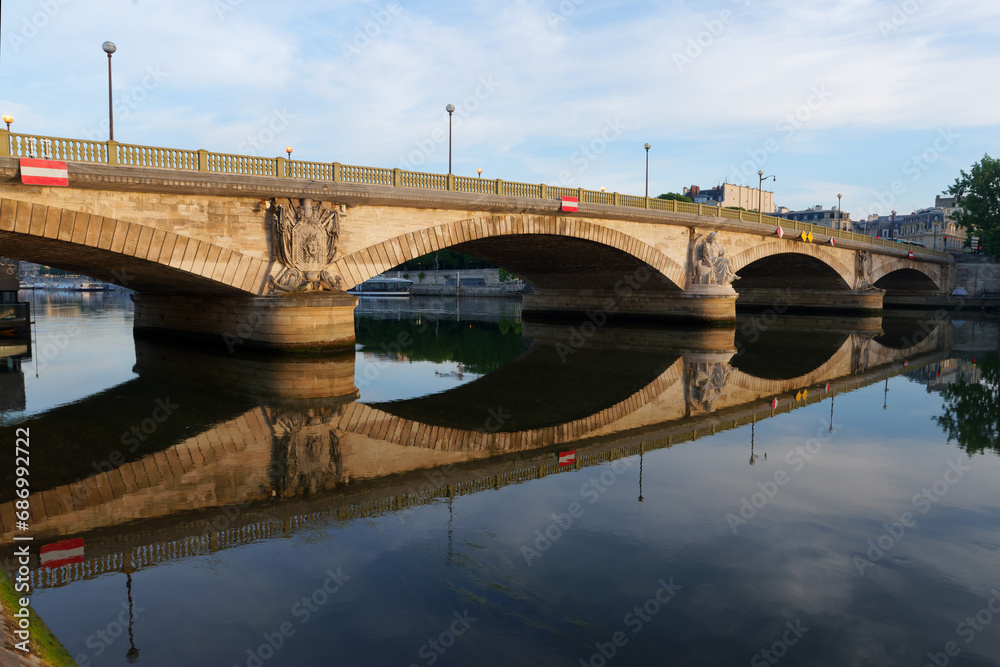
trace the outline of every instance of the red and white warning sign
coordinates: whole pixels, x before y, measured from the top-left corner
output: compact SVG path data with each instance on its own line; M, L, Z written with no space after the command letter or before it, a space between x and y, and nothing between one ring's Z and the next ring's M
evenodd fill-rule
M559 453L559 465L564 466L575 465L575 450L568 451Z
M778 226L776 231L777 237L782 238L784 233L782 227Z
M563 196L561 199L561 210L565 212L578 212L578 197Z
M25 184L55 186L68 186L68 169L65 161L30 158L21 158L19 162L21 175L21 182Z
M74 538L46 545L41 548L40 553L42 567L54 569L67 565L78 563L82 563L84 559L84 542L83 538Z

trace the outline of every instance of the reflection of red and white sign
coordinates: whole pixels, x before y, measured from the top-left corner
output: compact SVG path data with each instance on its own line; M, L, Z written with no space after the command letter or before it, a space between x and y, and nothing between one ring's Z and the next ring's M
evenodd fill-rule
M68 169L65 161L28 158L21 158L19 162L21 175L21 183L26 184L58 186L68 186Z
M775 409L777 406L778 402L777 398L774 398L771 404L772 409Z
M578 212L578 197L563 196L561 200L561 210L567 212Z
M825 391L828 392L830 391L830 384L828 381L826 384Z
M564 466L575 465L575 449L570 451L562 452L559 453L559 465Z
M67 565L78 563L82 563L84 559L84 540L81 538L75 538L46 545L41 548L41 566L54 569Z

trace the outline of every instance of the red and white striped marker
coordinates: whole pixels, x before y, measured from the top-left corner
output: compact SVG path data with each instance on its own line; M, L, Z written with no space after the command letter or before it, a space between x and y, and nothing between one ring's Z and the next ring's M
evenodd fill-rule
M561 199L561 210L565 212L578 212L578 197L563 196Z
M778 238L782 238L783 236L783 230L781 226L778 226L776 232Z
M22 184L57 186L68 186L68 172L67 163L63 161L29 158L23 158L19 160Z
M568 451L559 453L559 466L569 466L575 464L575 450Z
M84 542L83 538L72 538L74 539L65 540L43 546L40 551L42 567L53 569L77 563L82 563L84 559Z
M831 246L835 246L836 245L836 241L834 237L831 236L829 241Z

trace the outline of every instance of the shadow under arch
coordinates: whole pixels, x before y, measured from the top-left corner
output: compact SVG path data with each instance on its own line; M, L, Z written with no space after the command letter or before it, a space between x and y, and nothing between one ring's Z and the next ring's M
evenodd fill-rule
M733 261L734 268L740 279L734 282L733 286L738 293L750 289L785 289L850 290L850 275L845 266L831 266L827 259L799 250L790 250L785 247L756 259L746 251L736 256ZM753 260L740 263L748 259Z
M682 290L686 281L682 266L655 248L626 234L584 221L551 216L518 214L476 217L446 223L415 233L410 233L380 242L337 260L335 266L346 289L407 261L440 249L453 248L507 268L538 289L585 289L610 290L626 276L632 275L641 268L651 269L664 278L647 282L648 289Z
M473 382L439 393L406 400L371 403L370 407L413 422L459 430L495 433L512 433L556 427L596 415L637 395L663 375L681 356L679 352L585 347L574 349L565 345L536 341L518 358Z

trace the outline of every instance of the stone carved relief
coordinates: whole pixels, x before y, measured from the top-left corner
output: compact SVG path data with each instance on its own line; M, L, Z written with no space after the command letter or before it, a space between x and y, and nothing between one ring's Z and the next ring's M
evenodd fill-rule
M706 236L702 236L692 243L691 248L692 253L691 264L692 270L691 283L701 285L730 285L734 279L738 279L730 265L730 261L717 231L713 231Z
M339 214L335 211L317 206L309 199L300 199L297 206L294 199L290 205L271 205L273 228L273 254L282 266L281 272L269 281L269 294L309 291L341 291L341 278L328 272L334 259L339 235Z
M852 374L858 374L863 373L868 370L870 364L872 351L873 337L869 335L856 334L852 334L852 345L851 368Z
M343 469L339 439L331 422L341 417L342 409L324 406L306 408L265 407L264 410L276 439L269 472L273 492L280 497L291 497L318 492L348 481Z
M876 289L873 284L873 254L869 251L859 251L856 256L856 278L854 288L855 291L860 291Z
M688 370L688 390L689 410L710 413L714 411L719 400L728 383L732 368L727 362L696 362L689 365Z

